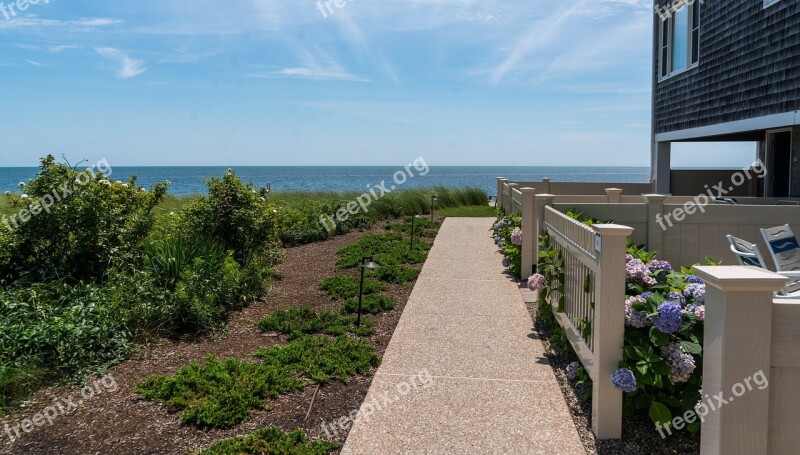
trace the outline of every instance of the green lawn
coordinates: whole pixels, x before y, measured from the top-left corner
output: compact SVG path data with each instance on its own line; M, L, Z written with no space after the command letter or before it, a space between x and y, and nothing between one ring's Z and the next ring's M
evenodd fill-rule
M496 217L497 215L496 208L486 205L488 206L465 206L441 209L436 209L436 214L447 217Z

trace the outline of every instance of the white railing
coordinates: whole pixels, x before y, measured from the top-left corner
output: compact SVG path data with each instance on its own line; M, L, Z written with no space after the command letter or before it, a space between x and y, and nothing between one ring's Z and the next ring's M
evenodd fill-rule
M512 193L511 197L512 201L511 209L511 213L518 214L522 214L523 200L522 202L523 197L522 193L518 188L513 188L511 192Z
M622 394L612 386L609 379L621 360L624 334L625 262L627 239L633 231L631 227L607 224L589 227L546 205L539 221L560 254L563 274L550 288L562 288L562 292L550 292L550 303L554 308L555 317L593 381L592 428L599 439L615 439L621 437L622 410Z

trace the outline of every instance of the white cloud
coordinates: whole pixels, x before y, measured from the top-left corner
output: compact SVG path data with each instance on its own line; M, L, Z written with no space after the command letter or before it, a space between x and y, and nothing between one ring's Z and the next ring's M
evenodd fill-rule
M94 50L102 56L111 62L119 65L119 68L116 73L117 77L121 79L128 79L139 75L145 72L146 68L144 65L144 61L130 58L129 56L117 49L106 47L99 47Z
M43 64L33 60L26 60L24 61L30 65L38 67L45 67L48 65Z
M68 20L64 20L44 19L36 17L20 17L9 20L0 21L0 30L7 29L42 28L65 29L71 31L91 31L97 28L106 27L123 24L122 20L106 18L87 18Z

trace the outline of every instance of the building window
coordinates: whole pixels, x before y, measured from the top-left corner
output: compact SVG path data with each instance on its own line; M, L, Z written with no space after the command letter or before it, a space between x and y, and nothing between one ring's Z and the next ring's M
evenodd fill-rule
M687 4L685 1L680 8L672 10L668 5L660 14L661 18L659 35L660 39L659 72L660 78L666 78L681 72L698 64L699 60L700 25L700 3Z

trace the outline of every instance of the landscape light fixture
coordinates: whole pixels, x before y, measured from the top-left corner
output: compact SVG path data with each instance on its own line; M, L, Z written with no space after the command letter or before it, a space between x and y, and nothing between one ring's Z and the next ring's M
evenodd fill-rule
M361 268L360 277L359 298L358 305L356 327L360 326L361 318L361 314L363 299L363 293L365 273L365 269L376 270L380 268L380 266L372 260L375 258L371 257L363 257L361 263L360 270Z
M434 204L438 199L439 198L435 195L434 195L432 196L431 197L431 212L430 217L431 221L433 221L434 213Z
M416 214L412 216L411 223L411 236L410 247L410 251L413 251L414 247L415 222L415 220L421 218L420 214Z

